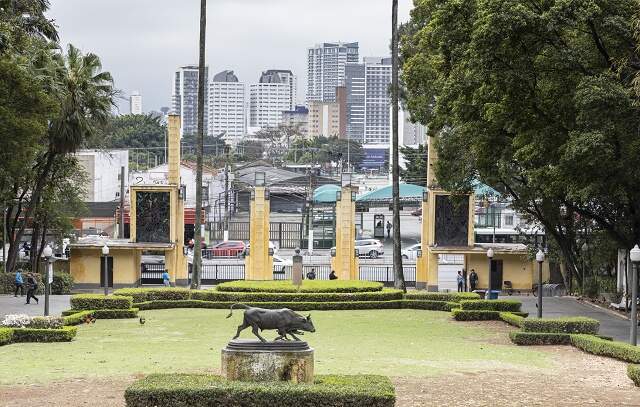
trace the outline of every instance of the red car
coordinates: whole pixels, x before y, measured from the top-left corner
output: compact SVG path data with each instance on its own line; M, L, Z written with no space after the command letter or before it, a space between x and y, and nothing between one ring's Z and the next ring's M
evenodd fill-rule
M215 245L210 248L203 251L203 257L209 258L216 257L238 257L242 255L245 250L245 246L244 242L240 241L225 241L227 242L222 242Z

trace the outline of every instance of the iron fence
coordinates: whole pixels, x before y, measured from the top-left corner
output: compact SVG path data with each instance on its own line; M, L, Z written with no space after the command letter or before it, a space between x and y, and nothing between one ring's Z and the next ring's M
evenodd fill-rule
M313 264L309 265L303 265L303 279L329 280L329 275L331 271L331 267L330 264ZM273 270L273 274L274 280L292 280L292 266L288 266L274 265Z
M213 285L228 281L243 280L245 279L245 263L236 263L234 264L202 264L202 268L201 283L205 285ZM189 282L191 282L193 265L190 263L188 268L189 272Z
M388 264L384 265L359 265L359 279L364 280L381 282L386 285L392 285L394 280L394 272L392 264ZM415 287L416 283L416 268L415 264L410 266L403 266L404 277L406 286L411 287Z
M141 285L158 285L163 284L163 280L162 275L165 269L165 264L157 263L141 263Z

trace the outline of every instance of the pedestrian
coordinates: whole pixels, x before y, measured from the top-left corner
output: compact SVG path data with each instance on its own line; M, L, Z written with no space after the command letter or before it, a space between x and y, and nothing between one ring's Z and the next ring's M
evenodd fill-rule
M390 238L391 228L392 230L392 225L390 221L387 221L386 227L387 231L387 237Z
M335 270L332 270L329 276L329 279L332 280L337 280L338 278L336 274L335 275Z
M165 269L162 275L163 283L165 287L170 287L170 277L167 269Z
M469 281L471 289L471 292L475 291L477 287L478 280L478 276L474 269L472 269L470 274L469 277Z
M458 292L463 292L464 288L464 278L462 274L462 271L458 271L457 280L457 284Z
M25 305L26 304L30 304L30 299L33 298L36 302L37 305L39 303L39 299L35 296L35 293L38 287L37 281L35 279L32 273L28 273L27 276L27 296Z
M17 297L18 291L20 291L20 295L24 297L24 286L22 274L20 269L19 268L16 272L15 277L15 288L14 297Z

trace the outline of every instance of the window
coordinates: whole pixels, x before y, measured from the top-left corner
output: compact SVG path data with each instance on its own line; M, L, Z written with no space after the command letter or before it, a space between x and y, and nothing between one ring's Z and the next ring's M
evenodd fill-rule
M505 218L505 225L509 226L513 226L514 218L514 216L512 215L506 215Z

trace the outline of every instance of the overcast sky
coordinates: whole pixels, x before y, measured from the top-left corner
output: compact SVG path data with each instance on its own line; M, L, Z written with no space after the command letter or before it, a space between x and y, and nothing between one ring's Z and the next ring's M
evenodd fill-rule
M321 42L340 41L358 41L360 48L360 57L389 55L391 0L208 0L206 60L210 70L210 78L214 73L227 69L234 70L240 81L247 83L257 82L261 71L268 69L291 69L298 77L298 100L303 103L306 90L306 58L307 48ZM51 0L50 17L56 20L63 44L71 43L86 52L90 51L100 55L104 69L112 73L116 86L126 96L138 89L143 97L143 108L146 112L170 105L172 74L178 66L198 62L199 0ZM408 20L412 0L399 0L399 22ZM129 113L128 101L119 103L121 113Z

